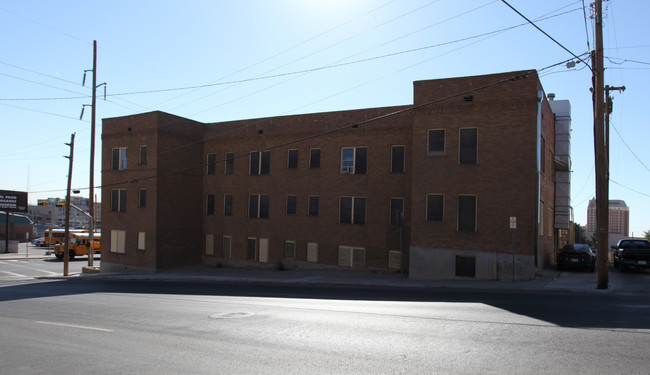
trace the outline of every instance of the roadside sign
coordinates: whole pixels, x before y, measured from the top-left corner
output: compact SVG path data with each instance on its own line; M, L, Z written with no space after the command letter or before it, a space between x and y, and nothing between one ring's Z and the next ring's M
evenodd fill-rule
M0 211L11 212L28 212L28 203L27 192L0 190Z
M516 229L517 225L517 221L516 217L512 216L514 217L510 217L510 229Z

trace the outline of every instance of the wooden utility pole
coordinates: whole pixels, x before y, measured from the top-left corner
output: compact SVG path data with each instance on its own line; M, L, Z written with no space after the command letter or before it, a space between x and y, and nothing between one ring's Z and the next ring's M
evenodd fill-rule
M73 162L74 146L75 132L71 136L71 143L66 143L70 148L70 155L65 158L69 158L69 166L67 188L66 194L65 211L65 220L64 243L64 268L63 275L68 277L69 273L69 244L70 246L69 229L70 205L70 198L71 186L72 174Z
M91 125L90 164L89 204L89 244L88 267L92 267L94 258L94 232L95 228L94 201L94 169L95 147L96 110L97 70L97 43L95 39L93 42L93 66L92 70L93 74L92 84Z
M603 54L602 15L602 0L596 0L594 17L595 23L595 49L592 54L593 78L594 126L595 165L596 183L596 214L598 247L597 248L597 266L598 270L597 289L608 289L608 263L609 199L608 187L609 181L609 171L606 146L606 131L604 123L604 77Z

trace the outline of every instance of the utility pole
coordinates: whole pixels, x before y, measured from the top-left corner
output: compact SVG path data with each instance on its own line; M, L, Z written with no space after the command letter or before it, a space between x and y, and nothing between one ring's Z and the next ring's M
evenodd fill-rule
M94 221L94 169L95 147L95 137L96 99L96 93L97 85L96 87L97 67L97 43L95 39L93 42L93 68L92 91L91 132L90 159L90 173L89 196L89 244L88 267L92 267L94 258L94 232L95 228Z
M64 243L64 268L63 275L68 277L69 273L69 247L70 243L69 234L70 201L71 184L73 163L74 146L75 132L71 136L71 143L66 143L70 148L70 155L65 157L69 159L69 166L67 188L66 193L65 220Z
M95 39L93 42L93 66L92 70L85 70L84 73L83 85L85 85L86 72L92 71L93 75L92 81L91 128L90 163L89 199L89 213L90 217L89 222L89 239L90 247L88 261L88 266L92 268L94 257L94 248L93 248L95 224L94 201L94 170L95 148L96 111L96 90L100 86L104 85L104 98L106 98L106 83L103 83L98 86L97 83L97 43ZM83 116L85 106L85 103L82 109L80 120Z
M608 289L608 263L609 199L608 187L609 181L609 172L606 147L604 116L604 77L603 54L602 15L602 0L595 0L595 49L592 53L593 77L594 133L596 188L596 214L598 247L597 248L597 264L598 272L597 289Z

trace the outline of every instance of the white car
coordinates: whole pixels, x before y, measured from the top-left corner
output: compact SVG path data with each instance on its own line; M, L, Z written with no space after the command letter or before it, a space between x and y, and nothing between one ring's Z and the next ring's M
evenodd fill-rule
M47 246L45 242L45 237L42 237L34 239L31 241L34 246L42 247Z

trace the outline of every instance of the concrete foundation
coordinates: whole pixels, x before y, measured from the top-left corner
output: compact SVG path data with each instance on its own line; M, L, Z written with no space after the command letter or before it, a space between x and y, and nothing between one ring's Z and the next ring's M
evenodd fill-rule
M496 252L492 253L463 250L432 248L410 247L409 279L418 280L436 280L473 278L479 280L532 280L535 275L534 257L530 255L516 255ZM473 276L459 276L458 273L463 274L459 268L459 257L470 262L464 262L465 265L474 263ZM467 271L466 267L461 270Z

